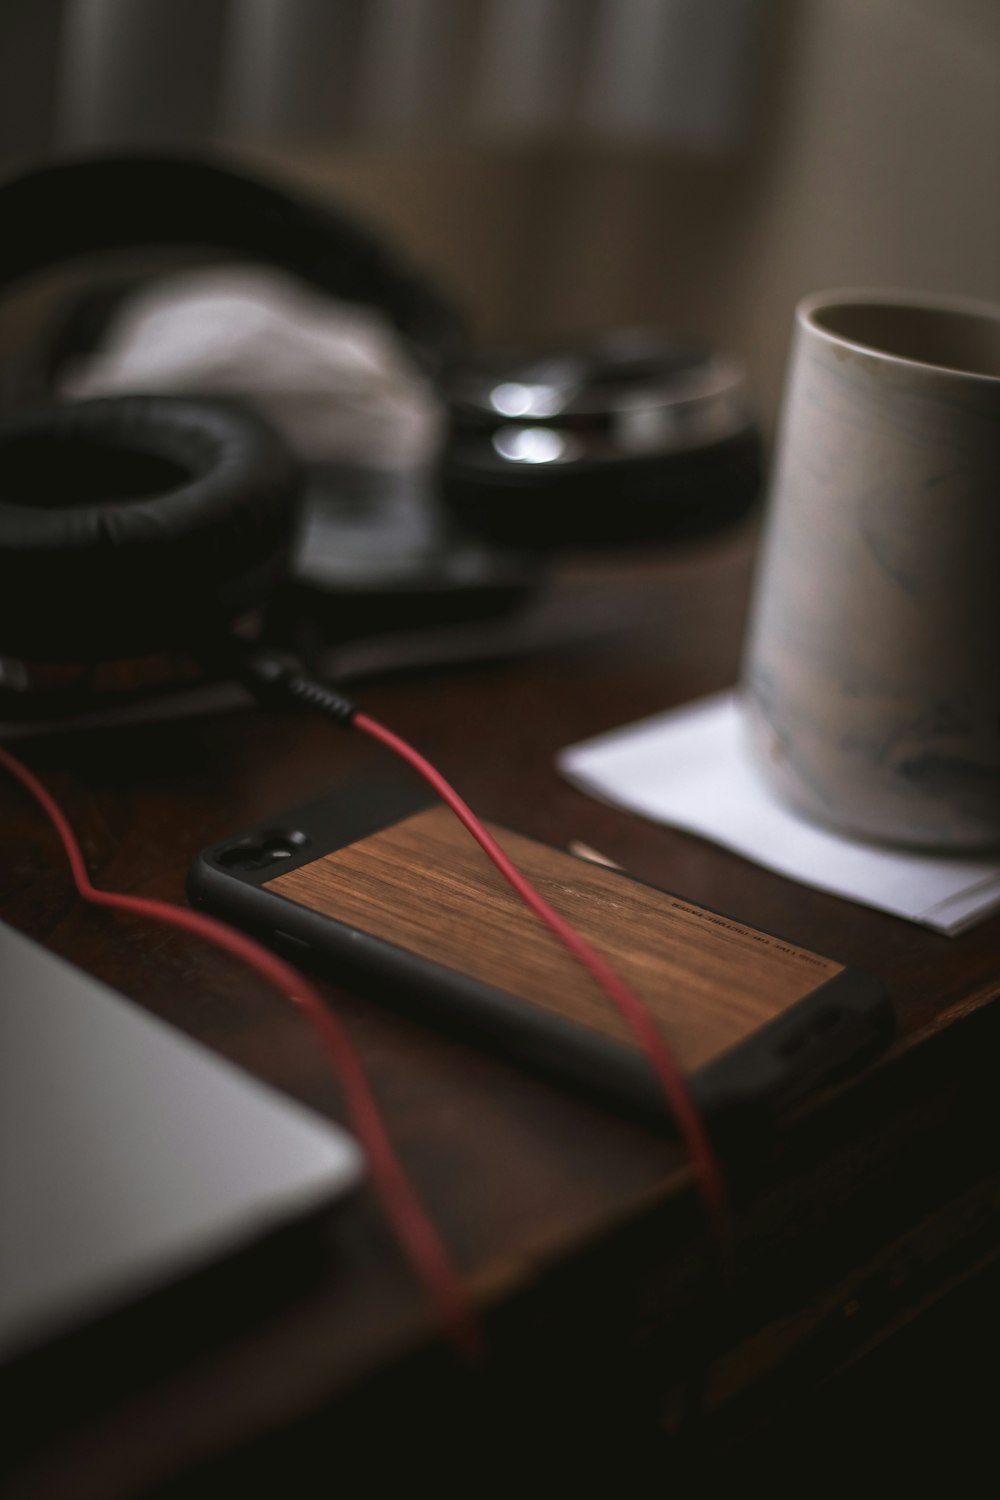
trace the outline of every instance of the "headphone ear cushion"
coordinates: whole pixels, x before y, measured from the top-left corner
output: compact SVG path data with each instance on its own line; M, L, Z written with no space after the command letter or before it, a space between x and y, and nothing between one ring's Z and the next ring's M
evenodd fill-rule
M761 444L756 430L750 426L716 441L676 452L560 464L521 464L506 460L493 448L490 433L453 434L442 455L439 478L444 505L472 531L499 545L542 549L664 545L693 539L733 525L748 513L759 493L761 477Z
M292 536L299 479L296 464L278 436L257 416L228 402L165 397L126 397L27 409L0 420L0 653L28 661L70 664L120 658L198 639L261 602L285 560Z

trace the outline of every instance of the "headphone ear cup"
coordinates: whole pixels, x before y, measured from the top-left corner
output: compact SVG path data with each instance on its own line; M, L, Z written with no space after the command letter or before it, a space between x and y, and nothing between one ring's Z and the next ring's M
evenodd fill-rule
M620 328L587 342L518 357L485 355L468 363L449 386L449 426L440 469L440 488L445 505L467 525L493 541L543 549L668 544L713 532L739 519L752 506L760 485L761 443L745 400L743 373L737 364L703 345L669 338L654 329Z
M68 665L113 660L203 640L264 600L288 558L300 482L297 466L279 437L258 417L232 403L167 397L125 397L30 408L0 420L0 651L21 661Z
M760 437L754 428L747 427L720 440L669 453L562 462L545 448L546 429L534 429L534 444L523 443L524 458L505 457L488 431L453 428L440 460L439 489L444 506L469 529L492 542L529 549L590 548L675 543L705 535L737 522L750 510L760 491L762 461Z

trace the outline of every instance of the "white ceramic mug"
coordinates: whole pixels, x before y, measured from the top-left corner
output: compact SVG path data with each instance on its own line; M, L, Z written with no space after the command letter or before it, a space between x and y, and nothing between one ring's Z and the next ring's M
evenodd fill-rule
M942 850L1000 845L1000 307L971 301L867 292L837 292L812 296L799 305L745 657L743 691L751 742L763 773L784 800L819 822L867 839Z

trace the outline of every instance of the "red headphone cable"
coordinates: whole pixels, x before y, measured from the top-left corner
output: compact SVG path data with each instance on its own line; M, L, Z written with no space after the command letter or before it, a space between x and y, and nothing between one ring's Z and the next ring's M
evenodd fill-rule
M477 1358L483 1349L482 1333L463 1281L437 1231L426 1214L397 1157L362 1066L343 1027L310 982L285 961L247 935L207 915L172 903L103 890L92 885L79 844L62 810L47 789L19 759L0 744L0 765L28 791L50 819L64 847L78 895L89 904L143 917L190 932L231 955L301 1007L325 1049L344 1092L351 1123L367 1155L373 1183L397 1239L417 1277L432 1298L442 1329L456 1350L469 1360Z
M377 721L359 711L351 719L352 726L381 743L410 764L451 809L521 899L603 989L628 1024L653 1067L687 1153L696 1172L696 1181L710 1225L721 1242L727 1235L726 1189L723 1174L703 1119L681 1071L649 1011L627 983L587 941L545 899L513 863L487 829L446 779L412 746Z
M648 1010L627 983L543 897L512 862L461 796L424 756L394 732L361 711L355 703L333 687L306 674L275 651L235 641L229 667L263 705L277 707L299 706L318 711L344 728L356 728L406 761L450 808L523 901L601 987L625 1019L652 1066L695 1172L696 1184L723 1261L728 1252L728 1219L724 1175L705 1123L684 1076Z
M362 1066L344 1030L312 984L284 960L247 935L203 913L169 903L100 889L91 883L82 852L65 815L47 789L18 758L0 744L0 765L32 795L51 821L63 845L79 896L93 905L142 916L193 933L235 957L300 1006L322 1042L344 1091L351 1122L368 1156L373 1183L410 1265L432 1298L443 1329L457 1351L472 1359L482 1351L482 1333L461 1277L415 1193L395 1153ZM276 657L256 655L244 660L241 674L261 699L312 707L346 727L354 727L405 760L452 810L523 901L599 984L626 1020L651 1063L695 1171L696 1183L710 1224L721 1246L726 1243L728 1227L724 1176L704 1122L681 1071L650 1013L622 978L535 889L447 780L412 746L329 687L298 673Z

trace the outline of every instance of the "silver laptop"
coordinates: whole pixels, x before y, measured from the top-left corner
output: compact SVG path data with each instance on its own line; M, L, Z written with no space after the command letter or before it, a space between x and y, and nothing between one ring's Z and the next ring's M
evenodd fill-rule
M190 1272L341 1196L357 1183L364 1169L360 1151L349 1135L276 1093L15 931L0 923L0 1360Z

